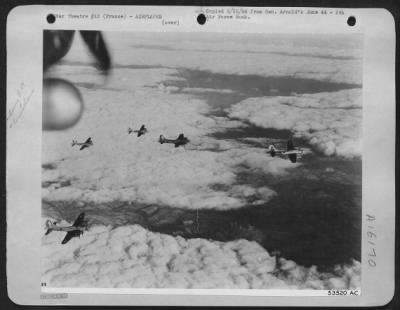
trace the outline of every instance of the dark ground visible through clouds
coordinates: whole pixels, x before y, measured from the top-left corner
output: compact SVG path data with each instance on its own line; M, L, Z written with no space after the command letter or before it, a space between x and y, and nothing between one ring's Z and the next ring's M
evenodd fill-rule
M43 202L43 215L73 221L80 211L85 211L91 224L102 224L116 226L131 224L139 224L153 231L182 236L186 238L205 238L222 241L228 241L240 238L257 241L269 252L280 251L282 256L304 266L317 265L320 271L331 269L335 264L348 263L352 258L361 261L361 159L352 160L326 156L313 150L313 154L304 156L301 166L291 170L288 175L280 176L240 172L238 179L238 184L252 184L256 186L266 186L278 193L265 205L244 207L240 209L224 211L210 210L188 210L156 205L143 205L135 203L115 202L104 204L91 204L79 202ZM204 100L215 109L211 113L220 116L227 116L223 109L249 97L271 96L332 91L360 87L360 85L344 84L288 77L264 77L221 74L192 70L180 70L178 75L186 81L165 80L164 85L178 87L177 93L186 93ZM237 128L213 134L216 139L263 138L282 139L283 145L290 136L290 132L250 126L245 128ZM234 93L208 92L192 92L186 88L232 89ZM301 139L294 139L295 145L312 148L307 142ZM258 142L247 141L251 146L262 147ZM56 167L43 167L51 170Z
M345 263L350 257L361 261L361 159L348 160L337 157L327 157L313 149L314 155L306 155L302 161L302 166L292 170L288 176L275 176L248 174L242 173L239 178L241 183L270 187L279 194L262 207L249 207L232 211L213 211L211 216L204 221L210 238L220 240L229 240L235 235L258 241L269 251L279 250L282 256L308 266L314 264L324 269L338 263ZM190 88L204 88L217 90L191 94L204 100L214 108L212 114L220 116L228 116L224 109L249 97L280 96L289 96L295 94L307 94L323 92L333 92L345 89L360 88L362 85L331 82L291 77L263 77L252 75L233 75L214 73L204 71L182 69L177 76L186 80L169 80L164 85L177 87L179 92L190 92ZM247 128L234 128L215 133L213 137L219 139L262 138L281 139L283 146L291 136L291 131L262 128L249 124ZM295 145L311 148L313 147L305 140L294 138ZM250 145L257 147L265 147L256 142L248 141ZM233 93L220 93L219 89L231 89ZM214 225L208 225L213 221L218 222Z
M360 84L336 83L314 79L298 78L287 76L268 77L253 75L235 75L209 72L200 70L180 69L176 76L185 80L169 80L164 83L167 86L174 86L180 89L176 92L183 92L190 93L190 88L198 88L215 89L215 92L210 91L202 93L194 93L194 94L207 101L209 105L221 113L221 109L226 108L249 97L280 96L288 96L296 94L308 94L324 92L333 92L345 89L360 88ZM222 93L217 90L231 89L233 93Z

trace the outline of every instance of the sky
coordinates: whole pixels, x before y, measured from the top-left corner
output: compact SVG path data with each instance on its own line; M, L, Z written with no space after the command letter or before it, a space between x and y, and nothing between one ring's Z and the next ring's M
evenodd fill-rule
M80 202L100 203L129 202L195 210L204 209L229 210L247 207L256 208L263 206L279 194L268 184L302 167L302 162L294 164L283 158L266 156L266 137L228 138L232 129L246 130L253 126L260 128L289 131L294 137L308 141L307 152L348 159L361 158L362 122L360 37L319 37L313 36L211 35L201 34L193 40L193 34L184 34L182 38L174 34L154 34L104 33L110 49L114 66L108 79L99 74L91 64L92 59L77 35L70 51L60 64L50 70L49 75L64 78L74 83L82 93L85 103L83 116L77 125L68 130L43 132L42 196L45 201L71 201L71 209ZM293 264L293 269L283 281L271 275L274 259L257 243L244 240L222 243L200 239L186 239L153 233L137 225L114 228L103 226L93 227L85 238L72 240L64 247L59 244L62 233L53 233L43 238L44 254L44 277L51 279L51 285L69 285L151 287L248 287L341 288L354 280L352 287L359 285L359 263L338 267L338 275L325 274ZM244 96L239 88L228 86L220 88L213 84L213 74L223 74L245 78L256 75L262 78L279 77L299 82L312 78L331 85L342 85L343 89L315 93L311 87L306 93L248 95ZM180 73L200 70L209 74L208 87L192 86ZM172 145L157 143L160 134L175 139L181 132L191 140L187 146L176 148ZM205 98L210 95L240 99L227 105L211 106ZM95 145L82 151L71 146L72 140L85 141L90 136ZM264 175L264 184L251 182L240 177L242 173ZM144 123L149 132L140 138L128 134L128 128L137 129ZM218 139L217 134L228 133L227 139ZM174 85L185 85L184 90ZM262 262L255 261L258 254ZM149 256L149 264L144 263Z

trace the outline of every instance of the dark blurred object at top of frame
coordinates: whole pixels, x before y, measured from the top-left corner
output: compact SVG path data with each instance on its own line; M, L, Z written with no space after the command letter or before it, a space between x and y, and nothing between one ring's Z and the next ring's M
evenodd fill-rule
M52 65L56 63L68 53L72 44L75 34L75 30L48 30L44 32L43 61L43 70L45 71ZM96 60L95 67L107 74L111 67L111 60L109 52L101 32L97 31L78 31L85 43Z
M65 130L75 125L81 118L84 108L83 98L78 88L72 83L62 78L46 76L46 71L53 65L60 61L68 52L72 45L76 31L72 30L48 30L44 32L43 49L43 73L44 71L43 91L42 126L43 130ZM95 60L94 65L104 76L108 76L111 66L111 61L108 49L101 32L97 31L78 31Z

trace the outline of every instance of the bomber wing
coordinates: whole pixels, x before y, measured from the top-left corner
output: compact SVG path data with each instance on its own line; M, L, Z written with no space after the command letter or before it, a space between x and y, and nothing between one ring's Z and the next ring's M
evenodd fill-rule
M79 215L73 224L73 226L77 227L82 226L82 225L84 221L85 213L83 212L80 214Z
M291 153L293 154L289 154L288 157L292 163L296 163L297 161L297 154L295 153Z
M66 235L62 242L62 244L65 244L74 237L79 236L80 236L81 232L80 230L72 230L74 231L69 231Z

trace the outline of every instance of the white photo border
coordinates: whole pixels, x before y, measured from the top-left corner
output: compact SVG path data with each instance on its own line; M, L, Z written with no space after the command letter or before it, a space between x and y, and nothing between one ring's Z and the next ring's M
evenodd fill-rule
M254 306L376 306L389 302L394 292L395 181L395 29L393 16L385 9L343 9L344 15L330 17L317 15L311 20L298 15L281 15L277 17L254 17L251 22L238 20L230 22L198 24L196 18L198 12L205 12L206 7L80 6L37 6L18 6L9 13L7 24L7 109L18 99L16 91L22 83L33 91L25 111L31 117L25 117L14 128L7 128L7 276L9 298L18 304L113 305ZM41 109L42 95L42 38L44 29L74 29L120 31L222 32L263 33L362 33L364 37L363 94L362 222L362 292L360 296L327 296L326 291L312 292L304 291L282 292L268 289L262 292L247 290L217 290L213 293L206 290L189 291L185 290L131 289L114 293L110 290L80 289L42 289L40 285L41 271L40 263L41 217L41 159L42 113ZM76 20L60 19L50 26L46 21L46 16L51 13L64 14L77 13L104 13L117 14L121 12L162 14L173 20L180 19L180 28L162 28L158 23L150 21L129 22L121 20ZM357 26L352 28L347 25L348 16L356 16Z

